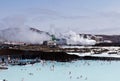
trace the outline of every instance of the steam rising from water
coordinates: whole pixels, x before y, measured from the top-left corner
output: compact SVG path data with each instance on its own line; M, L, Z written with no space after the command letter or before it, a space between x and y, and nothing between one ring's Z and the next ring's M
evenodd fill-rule
M42 41L50 40L51 39L49 35L44 32L39 33L34 31L30 30L30 28L29 28L23 27L25 28L11 28L4 30L0 31L0 37L4 39L5 40L18 42L22 42L36 44L41 44L44 42Z
M95 45L96 41L88 38L84 38L78 34L72 31L69 31L69 32L65 34L65 38L67 39L67 44L71 44L76 45L76 44L81 45Z

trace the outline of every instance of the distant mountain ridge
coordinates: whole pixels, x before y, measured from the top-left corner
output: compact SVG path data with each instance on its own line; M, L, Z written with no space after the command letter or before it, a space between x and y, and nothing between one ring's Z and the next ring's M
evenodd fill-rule
M93 39L98 38L96 37L100 37L103 41L105 40L109 40L113 43L120 43L120 35L107 35L103 34L105 35L102 34L100 35L101 34L97 35L93 34L95 35L91 34L81 34L79 35L83 35L85 39L87 36L88 36L92 38Z
M42 33L46 33L46 34L51 36L49 32L42 31L35 28L32 28L31 26L30 30L41 34Z
M114 43L120 43L120 35L97 35L95 36L100 36L104 39L102 40L109 40L113 42Z

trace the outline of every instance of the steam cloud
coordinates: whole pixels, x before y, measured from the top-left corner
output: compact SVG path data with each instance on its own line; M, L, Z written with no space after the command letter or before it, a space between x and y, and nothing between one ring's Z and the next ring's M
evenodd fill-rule
M42 44L44 40L45 41L51 40L51 36L44 32L40 33L39 31L39 33L35 31L30 30L30 28L25 26L24 23L25 25L25 20L27 20L23 17L25 16L14 16L12 17L7 17L2 19L0 23L0 28L2 25L2 28L7 28L8 26L8 29L1 30L0 33L0 39L8 41L18 42L22 42L36 44ZM58 33L58 29L56 34L55 32L54 34L58 36L55 37L60 38L65 38L67 40L67 44L72 44L76 45L74 44L85 45L93 45L97 42L96 41L88 38L84 38L78 34L72 31L68 32L64 34L65 33L61 33L59 34L61 35L57 35Z
M0 38L1 38L8 41L22 42L36 44L42 44L44 40L45 41L51 40L51 36L45 32L38 32L30 30L30 28L26 27L22 28L11 28L4 30L0 31ZM97 42L96 41L88 38L85 38L76 33L72 31L69 32L65 34L61 34L63 35L60 37L59 35L55 37L59 38L65 38L67 40L67 44L78 45L93 45Z
M25 27L23 28L11 28L4 30L0 31L0 37L4 39L4 40L18 42L22 42L36 44L42 44L44 40L45 41L50 40L51 39L49 35L44 32L40 33L30 30L30 28Z
M78 34L72 31L69 31L69 32L65 34L65 38L67 39L67 44L71 44L76 45L76 44L81 45L95 45L96 41L88 38L84 38Z

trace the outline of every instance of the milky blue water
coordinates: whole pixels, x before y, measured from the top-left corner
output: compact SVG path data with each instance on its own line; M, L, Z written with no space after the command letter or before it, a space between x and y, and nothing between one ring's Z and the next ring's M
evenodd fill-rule
M0 80L3 79L5 79L9 81L120 81L120 61L113 61L109 62L105 61L93 61L83 60L80 60L76 61L63 63L61 62L57 62L45 61L47 62L43 64L41 63L37 63L33 65L19 66L8 66L9 69L7 70L0 70Z

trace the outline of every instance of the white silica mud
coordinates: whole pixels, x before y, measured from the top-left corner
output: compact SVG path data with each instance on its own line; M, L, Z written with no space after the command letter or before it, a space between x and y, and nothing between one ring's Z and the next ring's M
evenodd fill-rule
M0 70L0 80L6 79L8 81L120 81L119 74L120 76L120 69L119 71L120 65L120 61L101 61L83 60L77 60L79 61L67 62L59 62L49 61L38 63L32 65L18 66L13 66L9 65L8 68L8 70Z

